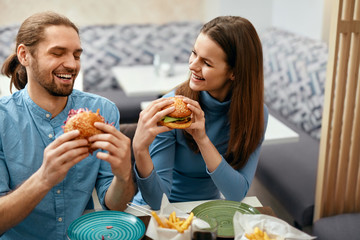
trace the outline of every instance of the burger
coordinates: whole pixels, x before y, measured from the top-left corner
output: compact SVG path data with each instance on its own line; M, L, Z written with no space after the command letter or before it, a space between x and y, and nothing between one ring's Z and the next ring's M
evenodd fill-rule
M173 106L175 107L175 110L169 114L159 121L159 124L173 129L183 129L188 128L192 124L192 120L191 116L192 112L189 108L188 110L187 104L181 99L183 98L175 97L168 98L174 100L174 103L162 108L162 110Z
M80 130L80 135L75 139L87 139L92 136L98 134L103 133L103 131L99 130L94 125L95 122L100 122L105 123L105 119L99 114L99 108L96 113L95 113L90 110L81 108L77 110L73 109L69 111L67 120L63 123L65 124L63 127L65 133L74 130ZM90 142L88 146L89 147L89 151L91 154L97 149L93 149L92 150Z

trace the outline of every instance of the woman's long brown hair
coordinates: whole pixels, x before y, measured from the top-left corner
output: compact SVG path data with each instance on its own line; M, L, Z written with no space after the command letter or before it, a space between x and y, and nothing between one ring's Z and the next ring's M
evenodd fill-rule
M204 25L201 30L201 33L205 34L222 48L226 55L229 68L233 71L235 78L232 84L230 109L228 113L230 126L230 137L225 158L230 165L235 169L240 169L246 164L250 156L258 146L263 138L264 124L264 102L263 97L264 86L262 45L257 33L252 24L245 18L233 16L222 16L214 19ZM199 101L199 92L192 90L189 86L189 80L176 89L176 94L183 95L195 100ZM189 146L197 153L199 150L195 142L190 135L184 131Z
M27 83L27 75L25 67L21 65L18 59L17 54L17 49L20 44L23 44L29 48L32 55L36 54L35 53L37 44L44 39L44 32L46 27L54 25L62 25L72 27L79 35L79 31L75 24L66 17L53 12L43 12L35 14L27 18L22 24L19 29L16 39L16 45L14 53L9 56L5 61L1 69L1 73L11 78L10 88L10 92L13 84L17 90L19 90L24 88Z

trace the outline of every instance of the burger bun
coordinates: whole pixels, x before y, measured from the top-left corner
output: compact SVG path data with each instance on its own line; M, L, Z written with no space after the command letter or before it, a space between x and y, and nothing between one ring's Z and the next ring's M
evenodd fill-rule
M171 104L162 108L162 110L171 107L175 107L175 110L167 115L165 118L160 121L159 122L160 125L168 127L174 129L185 129L191 126L192 122L191 116L192 112L187 106L187 105L183 100L182 98L178 97L172 97L168 98L171 99L175 102ZM175 118L181 118L177 121L172 121L170 122L164 121L166 117Z

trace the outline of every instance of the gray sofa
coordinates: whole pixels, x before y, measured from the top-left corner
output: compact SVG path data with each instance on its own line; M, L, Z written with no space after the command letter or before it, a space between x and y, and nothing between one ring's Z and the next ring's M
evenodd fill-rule
M313 236L317 236L317 240L333 240L356 239L360 239L360 213L348 213L346 214L341 214L329 217L322 218L314 222L313 229Z
M284 207L294 220L294 225L300 228L312 225L315 196L315 191L321 124L322 109L328 50L327 44L278 29L268 29L261 37L264 55L265 100L270 112L277 118L299 134L299 141L279 144L267 145L263 146L256 174L257 178Z

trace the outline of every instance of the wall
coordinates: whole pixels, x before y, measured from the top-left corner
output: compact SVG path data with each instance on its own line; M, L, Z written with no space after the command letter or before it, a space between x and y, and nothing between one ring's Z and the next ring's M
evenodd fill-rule
M323 17L324 0L273 0L273 12L272 25L284 29L316 39L322 39Z
M19 24L27 17L37 12L51 10L65 15L78 25L99 24L107 24L116 23L120 24L135 23L162 23L172 21L182 21L186 20L190 21L194 20L199 21L203 20L204 16L203 11L204 0L130 0L100 0L84 0L86 1L62 0L0 0L0 24L4 25L9 24Z
M327 41L328 37L331 8L333 0L208 0L210 3L205 12L205 18L208 19L217 15L239 15L247 18L252 22L259 33L271 26L283 29L312 38L319 40Z
M119 0L115 1L111 0L104 0L100 1L90 0L83 1L63 0L0 0L0 24L19 24L28 16L36 12L47 10L52 10L66 15L78 25L97 24L110 24L114 23L118 24L137 23L162 23L170 21L177 21L192 20L205 22L219 15L239 15L249 19L260 33L270 26L282 28L308 37L325 41L328 40L331 11L332 4L335 0L130 0Z
M273 0L206 0L206 6L204 16L206 21L211 19L219 15L236 15L244 17L251 21L254 26L259 34L267 28L271 26L272 22L272 4Z

